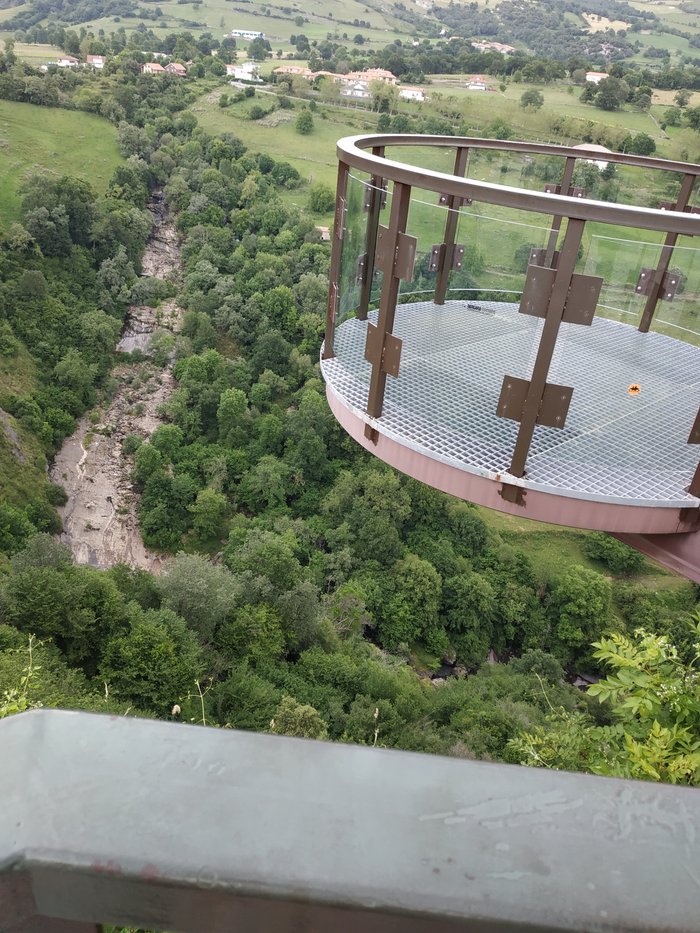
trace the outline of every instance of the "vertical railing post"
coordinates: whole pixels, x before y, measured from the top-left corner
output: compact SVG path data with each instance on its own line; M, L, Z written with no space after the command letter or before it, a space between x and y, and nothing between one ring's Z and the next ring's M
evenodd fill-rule
M360 298L356 316L360 320L366 320L369 308L374 274L378 227L384 193L383 187L384 181L380 176L372 176L370 180L370 195L367 219L365 252L362 273ZM383 146L372 147L372 155L384 158L385 150Z
M644 333L648 332L657 306L664 289L664 281L670 265L674 247L677 241L678 234L669 232L666 236L652 284L642 315L639 326L639 331ZM673 210L683 212L689 203L695 180L695 175L685 174L679 195Z
M347 164L341 161L338 164L336 194L336 203L332 239L332 248L329 275L329 285L324 344L322 358L329 359L335 356L333 344L340 291L340 284L343 244L345 224L347 189L349 169Z
M528 391L523 407L519 430L509 472L514 476L521 477L525 474L525 466L546 387L548 374L565 308L570 285L576 264L585 225L584 220L569 218L568 224L553 284Z
M445 225L444 239L438 262L434 300L435 304L440 305L444 304L447 292L450 272L452 267L459 215L459 209L462 203L462 197L450 195L447 198L447 217ZM456 152L453 174L457 177L463 177L466 173L469 151L468 147L459 147Z
M545 259L542 264L550 268L553 266L554 256L562 222L562 216L555 216L551 228L545 254ZM576 162L576 157L567 157L560 185L560 194L567 196L572 183Z
M379 418L382 413L387 373L384 363L388 335L393 329L401 276L396 266L400 240L406 229L410 202L411 189L410 185L394 182L389 226L386 232L386 243L382 248L383 253L387 258L383 278L377 324L376 351L373 355L372 370L368 395L367 411L370 417ZM365 432L369 438L376 440L374 430L368 425Z

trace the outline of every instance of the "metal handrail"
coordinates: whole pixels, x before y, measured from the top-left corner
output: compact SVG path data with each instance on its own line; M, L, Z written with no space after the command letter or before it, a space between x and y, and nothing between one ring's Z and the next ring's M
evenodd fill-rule
M387 180L457 198L470 198L495 205L555 216L599 222L689 236L700 236L700 215L668 210L623 205L484 182L395 161L365 150L392 146L481 149L561 156L565 158L585 159L596 158L636 167L679 172L695 177L700 176L700 165L617 153L607 153L561 146L461 137L386 134L345 137L337 142L337 155L341 162Z

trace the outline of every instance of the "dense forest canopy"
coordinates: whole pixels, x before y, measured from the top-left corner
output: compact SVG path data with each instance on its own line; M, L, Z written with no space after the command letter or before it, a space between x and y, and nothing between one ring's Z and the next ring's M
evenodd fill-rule
M587 538L589 566L570 564L548 574L486 522L478 510L398 474L366 454L337 425L326 404L317 361L325 313L329 247L319 240L314 218L284 197L304 184L296 168L248 148L233 134L208 135L188 108L197 95L193 81L164 76L157 85L139 72L144 53L128 43L102 76L35 73L6 53L0 65L0 93L11 98L94 110L116 124L123 160L102 197L76 178L36 174L24 186L21 222L9 230L0 248L0 352L9 359L30 359L37 374L35 385L0 396L0 405L51 457L98 395L109 398L114 345L130 305L176 297L186 311L179 335L161 334L153 347L156 365L173 355L176 387L163 409L163 422L148 439L134 433L121 446L140 497L140 523L144 541L170 558L159 576L120 565L105 571L74 564L68 551L54 540L62 488L46 484L33 496L2 500L0 511L0 715L41 703L235 726L336 740L693 783L698 775L697 587L650 588L636 582L639 555L600 534ZM161 189L181 237L182 275L157 285L137 275L152 222L148 196ZM217 78L214 57L187 33L170 38L168 49L193 58L199 77ZM415 63L435 50L393 45L378 55ZM568 682L580 670L603 678L596 691L583 693ZM126 361L139 381L147 361L136 351ZM435 686L424 673L442 666L452 674ZM671 707L658 701L670 683L678 700Z

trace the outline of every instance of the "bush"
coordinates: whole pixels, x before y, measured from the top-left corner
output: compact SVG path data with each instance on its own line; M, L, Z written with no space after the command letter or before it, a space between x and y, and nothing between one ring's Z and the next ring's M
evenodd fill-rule
M583 548L585 554L592 559L602 562L614 573L628 573L640 570L644 562L643 555L637 551L607 534L600 532L594 532L586 538Z
M316 213L323 214L331 212L335 205L335 192L328 186L324 184L316 184L310 189L308 202L310 210Z

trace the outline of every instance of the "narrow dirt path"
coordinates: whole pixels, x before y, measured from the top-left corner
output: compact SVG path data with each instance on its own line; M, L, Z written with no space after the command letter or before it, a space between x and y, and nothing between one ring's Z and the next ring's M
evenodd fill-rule
M168 400L175 386L170 363L161 368L149 359L137 365L118 362L111 374L119 385L108 408L96 419L94 413L87 413L58 453L50 470L50 480L64 486L69 500L60 511L64 526L61 540L69 546L77 562L105 568L120 562L157 572L162 558L144 548L138 522L138 496L131 482L132 459L123 454L122 442L130 433L149 437L160 424L159 408ZM168 216L160 194L156 193L149 207L154 216L154 230L143 256L143 275L164 278L180 271L180 255L176 230ZM142 306L131 306L125 329L116 349L127 352L137 349L147 352L153 333L157 330L178 331L183 310L173 302L164 302L158 309Z

